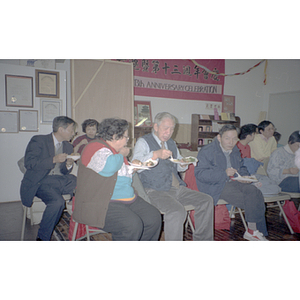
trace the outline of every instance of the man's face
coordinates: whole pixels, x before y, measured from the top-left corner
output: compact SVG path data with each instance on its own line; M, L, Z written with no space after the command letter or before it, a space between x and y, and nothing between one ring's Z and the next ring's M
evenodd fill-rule
M63 127L59 127L58 132L60 136L62 142L63 141L70 141L73 137L75 134L75 129L74 124L70 124L65 130Z
M175 125L172 119L168 118L166 118L162 120L159 126L155 123L153 127L155 133L161 141L165 142L169 140L171 137L174 131Z
M235 130L230 130L228 131L224 132L222 136L218 135L217 137L220 143L224 150L228 151L233 149L233 148L236 144L238 141L237 131Z

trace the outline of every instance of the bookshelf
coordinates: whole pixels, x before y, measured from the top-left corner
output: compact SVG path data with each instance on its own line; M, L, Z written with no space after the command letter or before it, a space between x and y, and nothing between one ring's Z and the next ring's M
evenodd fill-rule
M219 120L215 120L213 115L207 115L205 116L197 114L192 114L191 121L191 151L198 151L198 148L203 146L212 141L213 138L218 135L219 127L225 124L232 124L239 128L240 126L240 117L235 116L235 121L229 120L221 120L221 118L219 115Z

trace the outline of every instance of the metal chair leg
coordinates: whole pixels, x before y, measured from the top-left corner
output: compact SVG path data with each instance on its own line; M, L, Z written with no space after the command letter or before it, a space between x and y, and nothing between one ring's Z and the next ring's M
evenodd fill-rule
M244 226L247 232L248 229L247 224L243 215L241 208L238 207L238 210L240 214L240 215Z
M90 238L89 227L90 226L86 225L86 229L87 241L90 241Z
M25 206L23 206L24 211L23 214L22 226L21 237L21 241L24 241L25 225L26 223L27 211L27 207Z
M288 227L292 235L293 233L294 235L294 232L290 224L284 211L281 205L280 201L277 201L277 203L283 216Z
M72 241L75 241L76 240L76 236L78 227L78 222L75 222L74 231L73 232Z

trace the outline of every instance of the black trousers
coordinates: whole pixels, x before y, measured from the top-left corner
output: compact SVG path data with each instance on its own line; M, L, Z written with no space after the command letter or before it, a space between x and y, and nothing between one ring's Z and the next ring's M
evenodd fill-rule
M68 194L72 194L76 186L77 179L76 176L68 174L69 175L49 175L44 178L41 182L39 189L37 191L36 196L40 198L46 204L46 208L43 215L38 232L38 237L43 240L50 241L52 233L62 214L63 210L65 206L65 201L62 195Z
M126 204L120 201L114 202L110 202L108 208L105 221L105 225L103 230L112 234L112 239L116 241L158 241L161 228L161 220L162 220L160 212L153 206L141 198L137 196L134 202Z
M230 181L226 183L224 188L219 198L222 199L234 206L244 209L245 213L245 218L247 222L251 222L256 223L257 228L264 236L268 235L265 218L265 208L264 199L263 195L260 190L253 185L248 183L241 183L237 181Z

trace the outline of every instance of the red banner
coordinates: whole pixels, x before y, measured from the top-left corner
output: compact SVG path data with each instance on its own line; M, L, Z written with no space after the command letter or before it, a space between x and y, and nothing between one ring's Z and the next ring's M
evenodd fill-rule
M224 85L224 76L220 76L213 74L209 74L206 70L195 64L190 60L180 59L134 59L130 60L122 60L120 61L132 62L134 71L134 95L167 98L194 100L217 101L221 103ZM195 60L198 64L203 66L214 72L221 73L225 72L225 59L204 59L202 60Z

